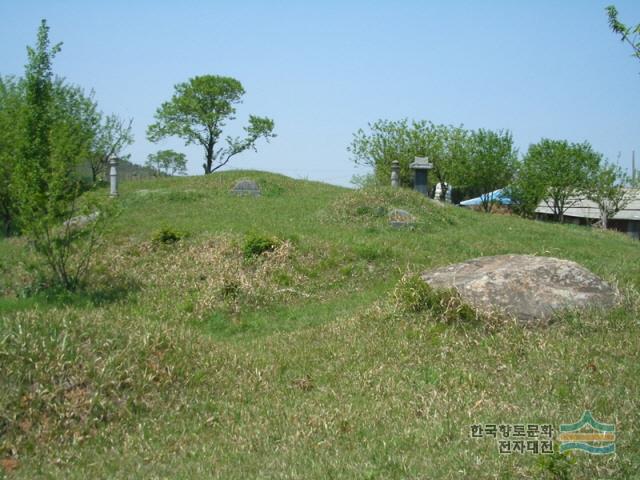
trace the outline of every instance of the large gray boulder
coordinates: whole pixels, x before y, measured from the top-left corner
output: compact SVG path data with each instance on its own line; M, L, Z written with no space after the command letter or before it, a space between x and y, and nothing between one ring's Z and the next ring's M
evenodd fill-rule
M529 255L499 255L501 256L482 257L424 272L421 277L432 287L438 289L455 288L464 300L479 311L488 313L495 312L512 317L523 323L543 323L551 319L556 311L594 307L608 308L616 303L616 292L611 286L589 271L574 262L550 257L541 257Z

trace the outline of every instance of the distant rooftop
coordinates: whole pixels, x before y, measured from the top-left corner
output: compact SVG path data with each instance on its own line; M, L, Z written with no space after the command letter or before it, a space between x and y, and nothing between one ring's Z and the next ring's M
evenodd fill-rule
M576 203L565 211L564 215L567 216L582 218L587 218L596 220L600 220L600 213L596 203L584 197L570 197L567 204ZM632 200L625 209L620 211L612 218L616 220L633 220L640 221L640 189L629 190L629 194L633 196ZM546 203L542 200L535 211L536 213L547 214L553 214L553 210L548 207Z

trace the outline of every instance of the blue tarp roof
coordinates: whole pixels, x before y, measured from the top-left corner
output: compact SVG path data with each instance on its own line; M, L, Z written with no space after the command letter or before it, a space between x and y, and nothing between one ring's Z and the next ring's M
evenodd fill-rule
M460 205L465 206L472 206L481 205L483 200L491 202L498 202L504 205L509 205L513 203L511 199L503 192L503 188L489 193L484 194L478 197L461 202L460 201Z

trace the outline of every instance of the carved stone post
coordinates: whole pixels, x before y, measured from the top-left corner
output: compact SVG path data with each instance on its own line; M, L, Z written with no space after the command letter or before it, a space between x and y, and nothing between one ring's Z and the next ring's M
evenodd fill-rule
M114 156L109 158L110 172L110 197L118 197L118 176L117 174L118 158Z
M391 164L391 186L394 188L399 188L400 184L399 180L399 176L400 166L398 161L394 160Z

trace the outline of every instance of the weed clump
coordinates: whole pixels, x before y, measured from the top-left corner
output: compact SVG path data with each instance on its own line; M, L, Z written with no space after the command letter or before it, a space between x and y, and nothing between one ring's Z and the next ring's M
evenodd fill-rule
M245 240L243 250L244 257L248 259L254 257L256 257L266 252L273 252L281 243L278 239L271 237L256 235L250 235Z
M455 290L436 290L431 287L417 274L405 274L396 285L391 295L394 309L403 314L412 314L424 312L430 312L435 320L447 323L458 321L468 322L477 319L477 314L475 310L463 301Z
M186 233L172 228L173 227L165 227L155 232L152 239L154 244L162 244L167 245L174 244L186 237Z
M222 282L220 289L220 294L224 300L229 300L233 301L237 300L240 296L242 292L242 286L240 282L236 279L229 277L225 277Z

